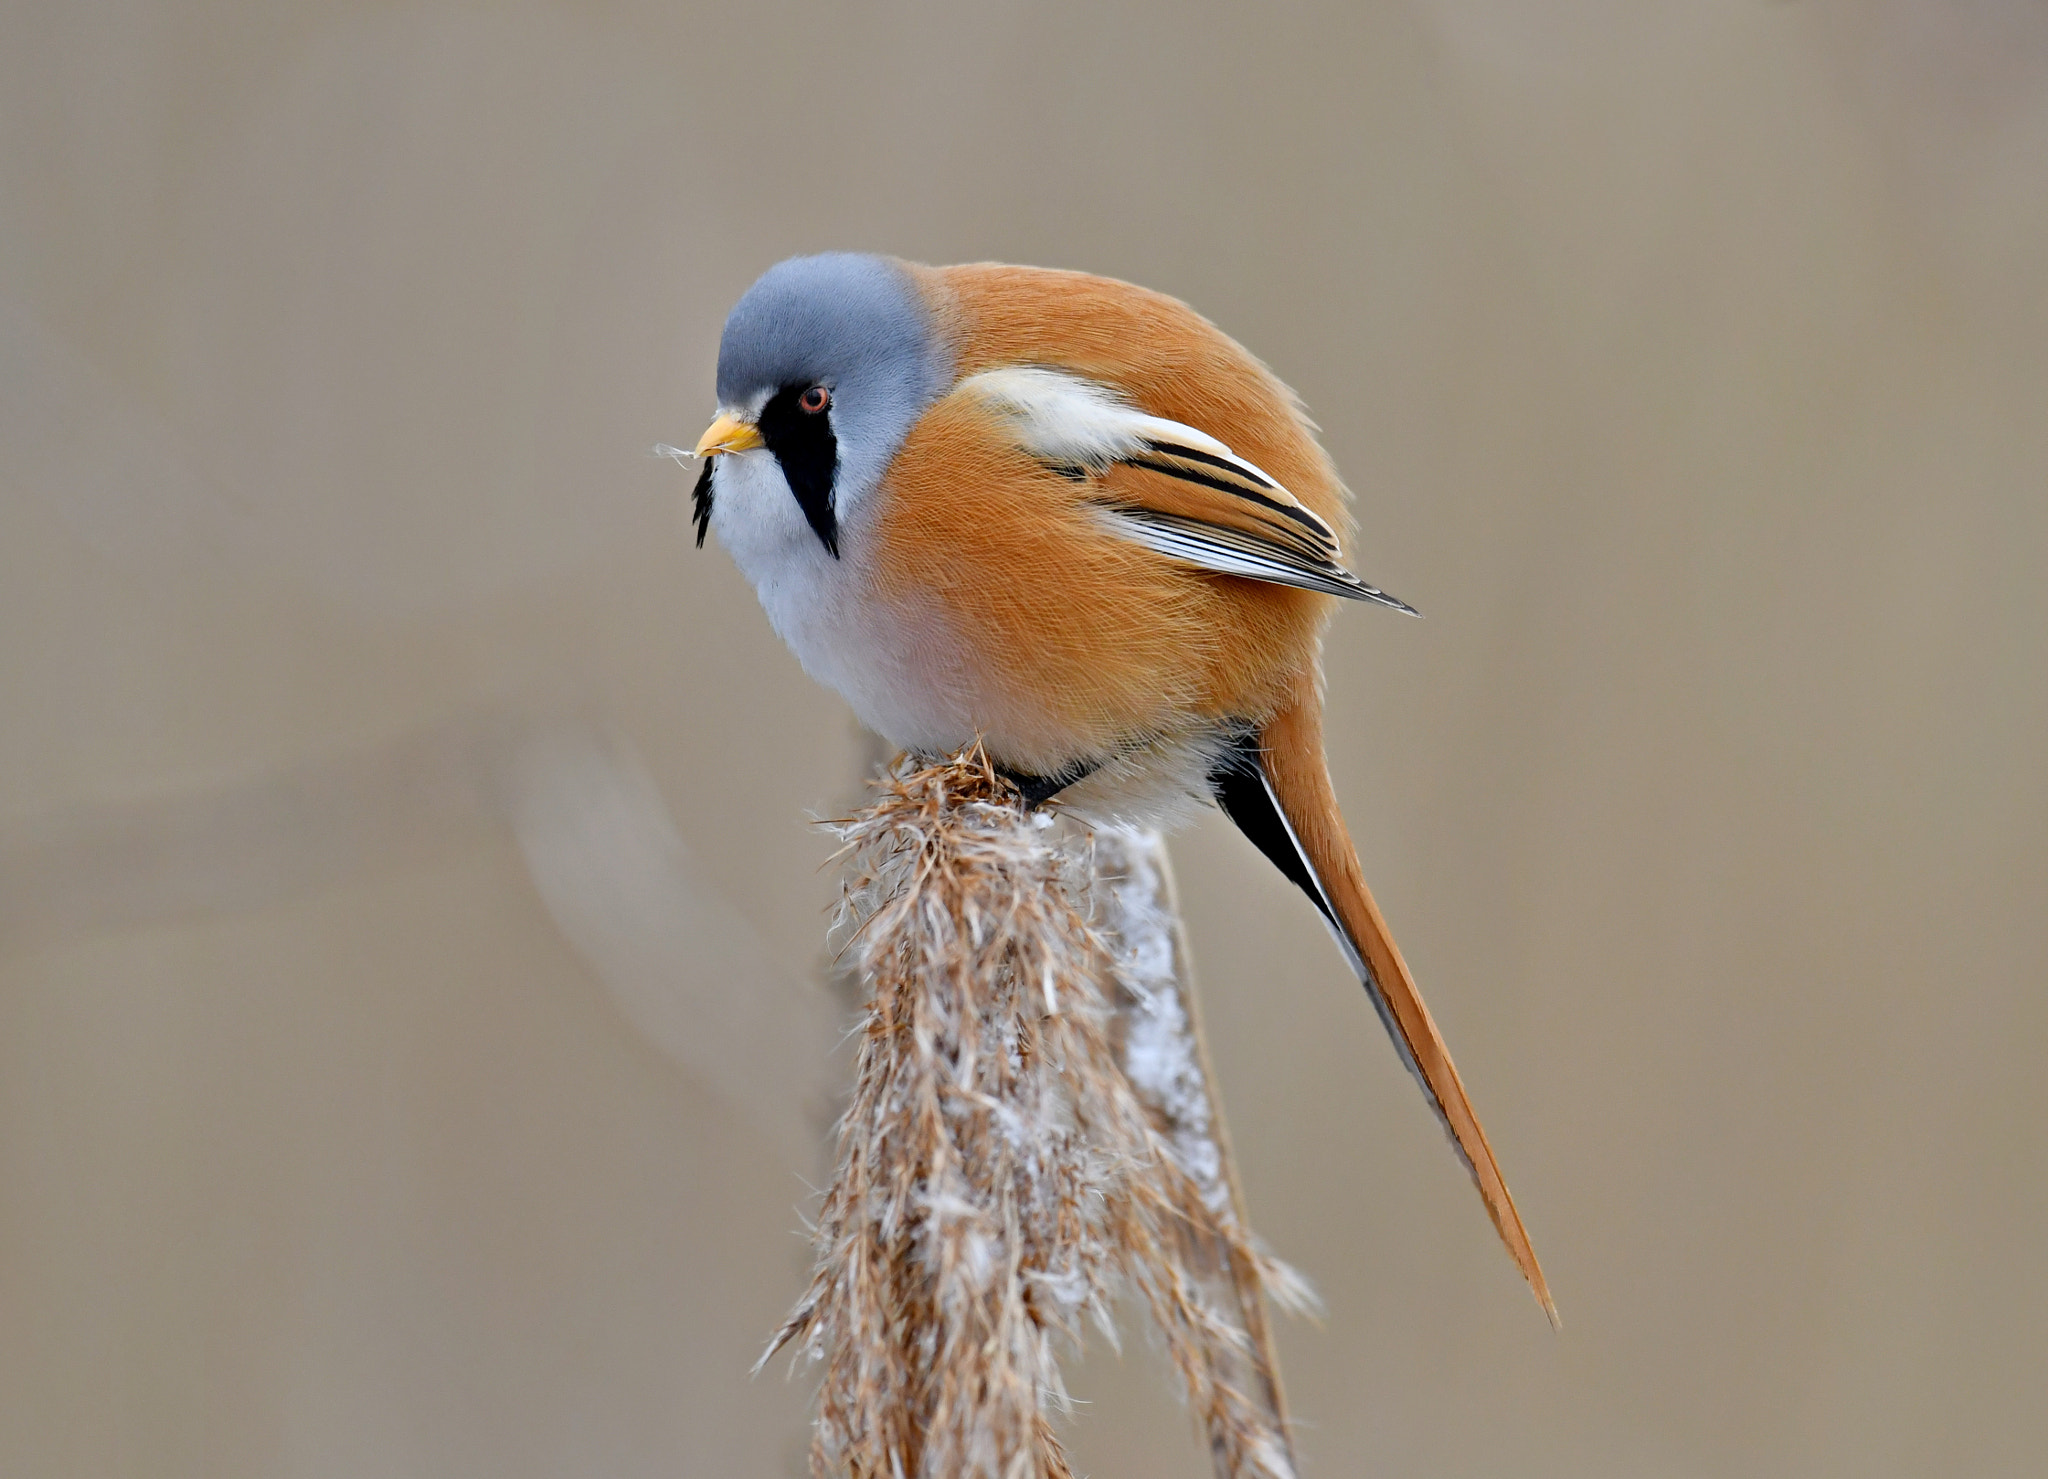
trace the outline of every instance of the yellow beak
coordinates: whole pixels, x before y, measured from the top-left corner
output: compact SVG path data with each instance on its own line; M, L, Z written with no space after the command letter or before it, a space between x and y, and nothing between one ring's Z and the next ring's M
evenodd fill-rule
M725 453L735 453L762 447L764 443L757 427L728 414L720 413L700 438L694 450L695 457L703 458Z

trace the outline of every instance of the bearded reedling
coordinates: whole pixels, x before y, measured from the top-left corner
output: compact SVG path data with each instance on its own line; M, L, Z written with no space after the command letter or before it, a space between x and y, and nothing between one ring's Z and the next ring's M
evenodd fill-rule
M834 254L788 260L767 271L731 310L716 371L719 413L694 450L705 462L693 495L698 544L713 530L754 585L771 622L813 676L845 697L865 725L914 754L944 757L977 742L1034 807L1052 799L1081 816L1157 823L1212 799L1319 909L1472 1174L1495 1227L1553 1323L1557 1312L1524 1226L1448 1052L1366 883L1335 798L1323 754L1320 639L1341 598L1413 610L1344 568L1348 496L1292 394L1244 349L1179 301L1123 282L1077 273L992 264L932 268L878 256Z

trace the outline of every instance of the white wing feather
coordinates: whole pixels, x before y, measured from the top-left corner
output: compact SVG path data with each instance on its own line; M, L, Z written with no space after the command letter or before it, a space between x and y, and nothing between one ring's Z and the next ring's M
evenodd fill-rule
M1102 528L1167 557L1216 572L1385 604L1413 614L1412 607L1362 581L1341 565L1335 533L1266 472L1199 428L1140 412L1107 387L1067 373L1039 366L1011 366L984 371L963 380L954 392L978 398L1005 419L1021 448L1046 463L1101 473L1119 461L1235 495L1283 516L1273 538L1156 509L1105 501L1096 512Z
M1136 410L1105 386L1063 372L1036 366L1011 366L984 371L962 381L955 391L977 396L1008 417L1016 429L1020 445L1040 458L1098 468L1148 451L1156 441L1175 444L1214 456L1262 486L1278 489L1277 481L1215 438L1195 428Z

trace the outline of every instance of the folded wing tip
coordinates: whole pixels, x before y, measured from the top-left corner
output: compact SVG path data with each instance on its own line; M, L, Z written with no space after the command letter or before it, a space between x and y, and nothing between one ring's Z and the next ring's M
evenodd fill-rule
M1420 620L1422 613L1410 604L1380 589L1337 567L1348 587L1340 593L1351 599L1382 605Z

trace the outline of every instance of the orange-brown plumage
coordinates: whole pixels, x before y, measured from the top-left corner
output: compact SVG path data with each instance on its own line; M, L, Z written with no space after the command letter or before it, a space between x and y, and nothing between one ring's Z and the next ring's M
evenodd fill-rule
M1554 1327L1559 1313L1514 1200L1448 1051L1369 888L1336 802L1324 757L1320 696L1304 691L1297 702L1272 718L1262 732L1265 771L1303 848L1324 885L1341 926L1371 972L1368 985L1467 1162L1495 1228Z
M1173 784L1203 786L1325 913L1471 1170L1494 1224L1551 1319L1557 1314L1527 1235L1463 1085L1370 893L1335 800L1322 753L1320 640L1342 594L1400 605L1340 568L1351 530L1347 494L1292 394L1256 359L1186 305L1145 288L1084 274L993 264L930 268L872 258L814 258L776 268L735 311L720 358L721 398L731 404L703 446L756 460L745 477L700 486L701 509L755 579L771 615L809 668L848 694L870 723L915 749L979 738L997 764L1113 814L1145 755ZM843 379L830 366L728 374L728 364L806 364L773 337L777 312L842 345ZM862 404L899 405L911 385L923 387L862 486L856 418ZM895 333L915 370L873 392L874 345ZM777 499L761 458L774 454L819 543ZM829 442L838 478L823 504L815 477ZM802 410L839 396L832 420L787 409L808 384ZM746 511L715 512L713 493L748 499ZM868 315L839 313L838 292Z
M1002 364L1051 364L1118 388L1155 414L1207 430L1277 477L1290 492L1348 540L1349 513L1343 485L1288 388L1259 361L1200 314L1175 298L1121 281L1070 271L985 263L914 270L957 352L959 376Z
M1020 737L1019 768L1057 769L1078 736L1097 749L1194 720L1233 718L1263 723L1316 667L1319 638L1337 603L1324 594L1177 566L1099 530L1088 517L1088 506L1109 491L1170 507L1202 498L1203 490L1123 466L1083 483L1061 477L1004 442L985 407L949 395L914 428L890 468L877 540L878 574L891 599L913 609L936 608L956 629L972 633L979 673L964 679L986 690L990 728ZM1151 414L1207 429L1278 479L1303 504L1340 531L1347 523L1344 490L1285 387L1247 353L1182 303L1139 287L1078 273L984 264L917 271L956 352L960 377L1006 363L1052 365L1113 387Z

